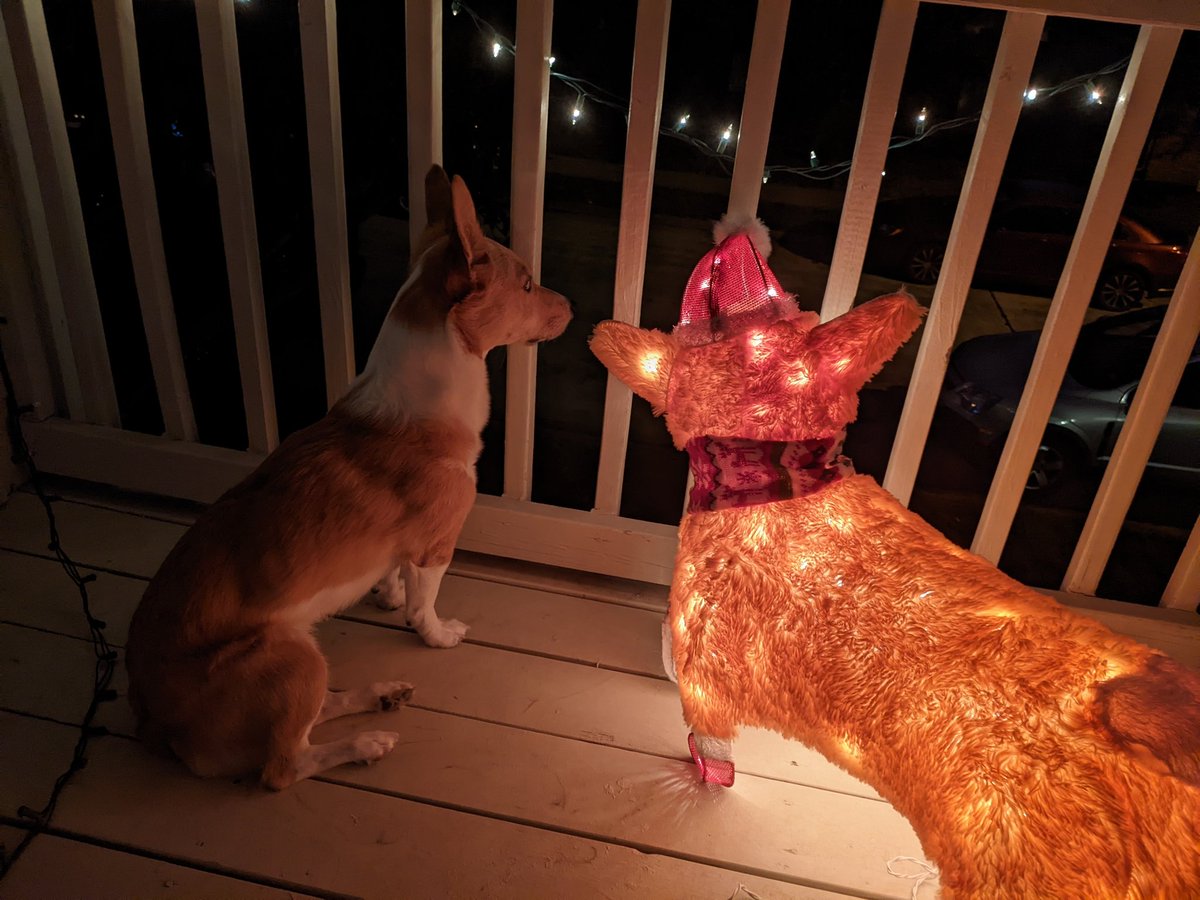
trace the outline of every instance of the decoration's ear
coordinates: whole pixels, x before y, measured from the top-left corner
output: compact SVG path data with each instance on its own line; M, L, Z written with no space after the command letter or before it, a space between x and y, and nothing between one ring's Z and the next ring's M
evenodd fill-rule
M479 224L473 201L465 183L461 177L456 175L451 184L452 205L454 226L469 269L473 269L487 259L487 245Z
M426 219L427 225L443 224L447 226L453 221L453 204L451 188L449 178L442 167L435 164L429 170L424 180Z
M674 337L655 330L643 329L617 321L605 321L596 326L589 345L593 352L615 377L628 386L637 394L650 402L655 414L661 415L665 411L670 371L680 346Z
M844 377L856 391L876 374L917 329L926 310L906 291L896 293L871 300L841 316L813 329L809 337L809 346L820 353L826 365Z

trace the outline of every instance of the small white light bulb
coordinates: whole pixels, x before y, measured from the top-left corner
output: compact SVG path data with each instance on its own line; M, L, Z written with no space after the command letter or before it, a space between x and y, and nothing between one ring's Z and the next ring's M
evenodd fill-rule
M492 52L493 58L497 58L499 56L501 49L501 45L498 41L494 41L492 47Z
M1031 102L1037 99L1038 93L1038 88L1031 87L1026 91L1025 95L1025 99Z
M548 63L550 67L553 67L556 61L556 57L552 55L548 59Z

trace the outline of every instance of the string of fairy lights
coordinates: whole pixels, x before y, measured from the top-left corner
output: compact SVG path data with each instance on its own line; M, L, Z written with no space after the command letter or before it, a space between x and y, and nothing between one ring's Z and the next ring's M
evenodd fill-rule
M628 123L629 99L587 80L555 69L556 57L550 55L551 79L571 90L568 115L571 126L578 124L584 117L586 104L609 108L622 114ZM1097 70L1076 76L1052 86L1030 85L1025 94L1025 104L1040 102L1067 92L1082 92L1084 105L1104 105L1105 92L1098 80L1125 70L1131 58L1127 56ZM660 135L687 144L700 153L717 161L724 171L730 172L735 158L728 150L736 144L737 134L732 122L718 132L715 142L711 144L689 129L691 114L686 112L660 127ZM889 151L913 145L946 131L974 124L979 121L982 111L933 123L928 108L922 108L916 117L912 135L894 135L889 142ZM852 160L844 160L834 163L821 163L815 150L810 151L807 165L767 165L762 173L764 184L780 173L817 181L835 180L850 171ZM492 57L497 59L503 54L515 57L515 43L461 0L451 0L451 16L467 16L488 43Z

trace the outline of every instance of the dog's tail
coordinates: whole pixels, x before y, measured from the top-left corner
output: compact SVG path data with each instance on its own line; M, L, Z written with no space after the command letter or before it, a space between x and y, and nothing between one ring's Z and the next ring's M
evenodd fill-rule
M1200 787L1200 675L1161 654L1152 654L1140 671L1117 677L1098 686L1097 694L1099 719L1118 743L1135 755L1150 753L1175 776L1192 785Z

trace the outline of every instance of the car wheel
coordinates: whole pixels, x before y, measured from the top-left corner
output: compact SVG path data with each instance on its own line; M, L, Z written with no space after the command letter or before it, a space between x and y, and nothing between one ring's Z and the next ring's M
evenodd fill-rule
M1065 486L1078 482L1083 472L1084 453L1076 441L1054 430L1045 433L1037 451L1026 485L1026 491L1031 494L1046 496L1059 493Z
M918 244L909 256L906 267L907 275L914 283L927 285L935 283L938 279L944 256L944 246L936 243Z
M1113 312L1121 312L1133 309L1141 306L1147 295L1149 287L1145 276L1134 270L1121 269L1103 272L1097 285L1093 301L1095 306Z

